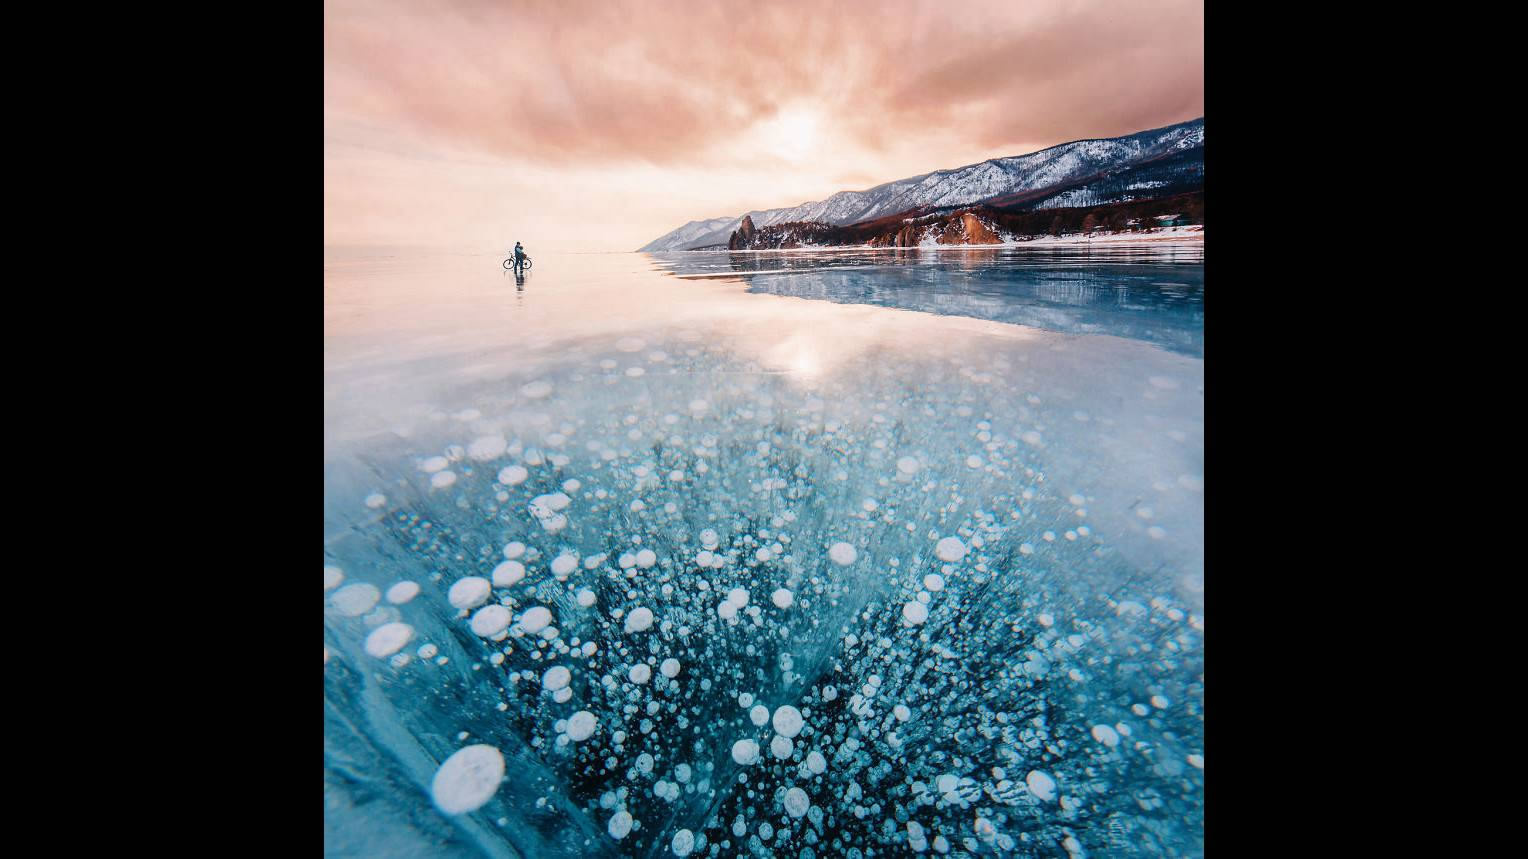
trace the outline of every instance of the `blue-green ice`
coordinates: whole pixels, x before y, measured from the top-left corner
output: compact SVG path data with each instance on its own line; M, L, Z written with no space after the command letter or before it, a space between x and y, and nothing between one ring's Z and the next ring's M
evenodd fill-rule
M331 257L325 264L325 850L331 856L598 856L1203 855L1203 255L1202 246L755 254L541 254L522 284L489 257Z

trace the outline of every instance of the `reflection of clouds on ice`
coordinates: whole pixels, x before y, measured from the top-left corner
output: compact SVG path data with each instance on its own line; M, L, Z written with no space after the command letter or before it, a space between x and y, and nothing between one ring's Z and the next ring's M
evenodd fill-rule
M975 318L759 294L664 278L623 323L567 321L558 338L493 345L492 319L465 331L460 355L400 349L332 372L326 472L326 762L370 756L374 767L402 766L398 784L429 784L456 750L484 743L503 755L509 777L464 820L474 843L547 856L733 852L826 856L919 849L1049 854L1074 844L1104 852L1118 832L1161 853L1200 850L1202 738L1202 361L1124 337L1083 337ZM428 816L429 795L334 812L356 827L390 807ZM489 369L467 378L453 371L463 361ZM399 582L416 585L408 600L391 600Z

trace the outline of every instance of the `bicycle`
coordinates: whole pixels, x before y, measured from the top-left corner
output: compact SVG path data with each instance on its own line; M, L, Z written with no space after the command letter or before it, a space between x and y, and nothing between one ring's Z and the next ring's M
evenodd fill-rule
M511 256L503 261L503 268L507 270L513 270L516 266L516 262L512 253ZM532 267L532 262L530 257L527 255L522 258L520 265L523 271Z

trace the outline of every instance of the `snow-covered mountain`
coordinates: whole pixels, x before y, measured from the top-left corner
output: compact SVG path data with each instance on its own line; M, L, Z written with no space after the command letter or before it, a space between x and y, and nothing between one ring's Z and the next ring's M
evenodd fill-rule
M1075 141L1020 156L1002 158L890 182L867 190L839 192L823 200L792 207L744 213L760 228L783 223L812 221L845 226L918 208L963 206L1003 198L1005 202L1044 195L1045 190L1073 184L1086 178L1127 168L1165 155L1204 146L1203 117L1186 122L1116 138ZM739 227L744 215L691 222L640 248L639 252L681 250L727 243L730 234Z

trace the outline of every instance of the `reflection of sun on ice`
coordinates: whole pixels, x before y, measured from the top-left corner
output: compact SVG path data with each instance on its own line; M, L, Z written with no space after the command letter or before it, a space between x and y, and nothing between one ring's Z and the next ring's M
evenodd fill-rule
M803 350L794 357L790 365L791 371L795 374L808 377L815 376L820 368L816 357L811 351Z
M813 341L806 336L796 335L780 343L770 350L766 356L767 364L792 376L803 381L812 381L824 370L823 358Z

